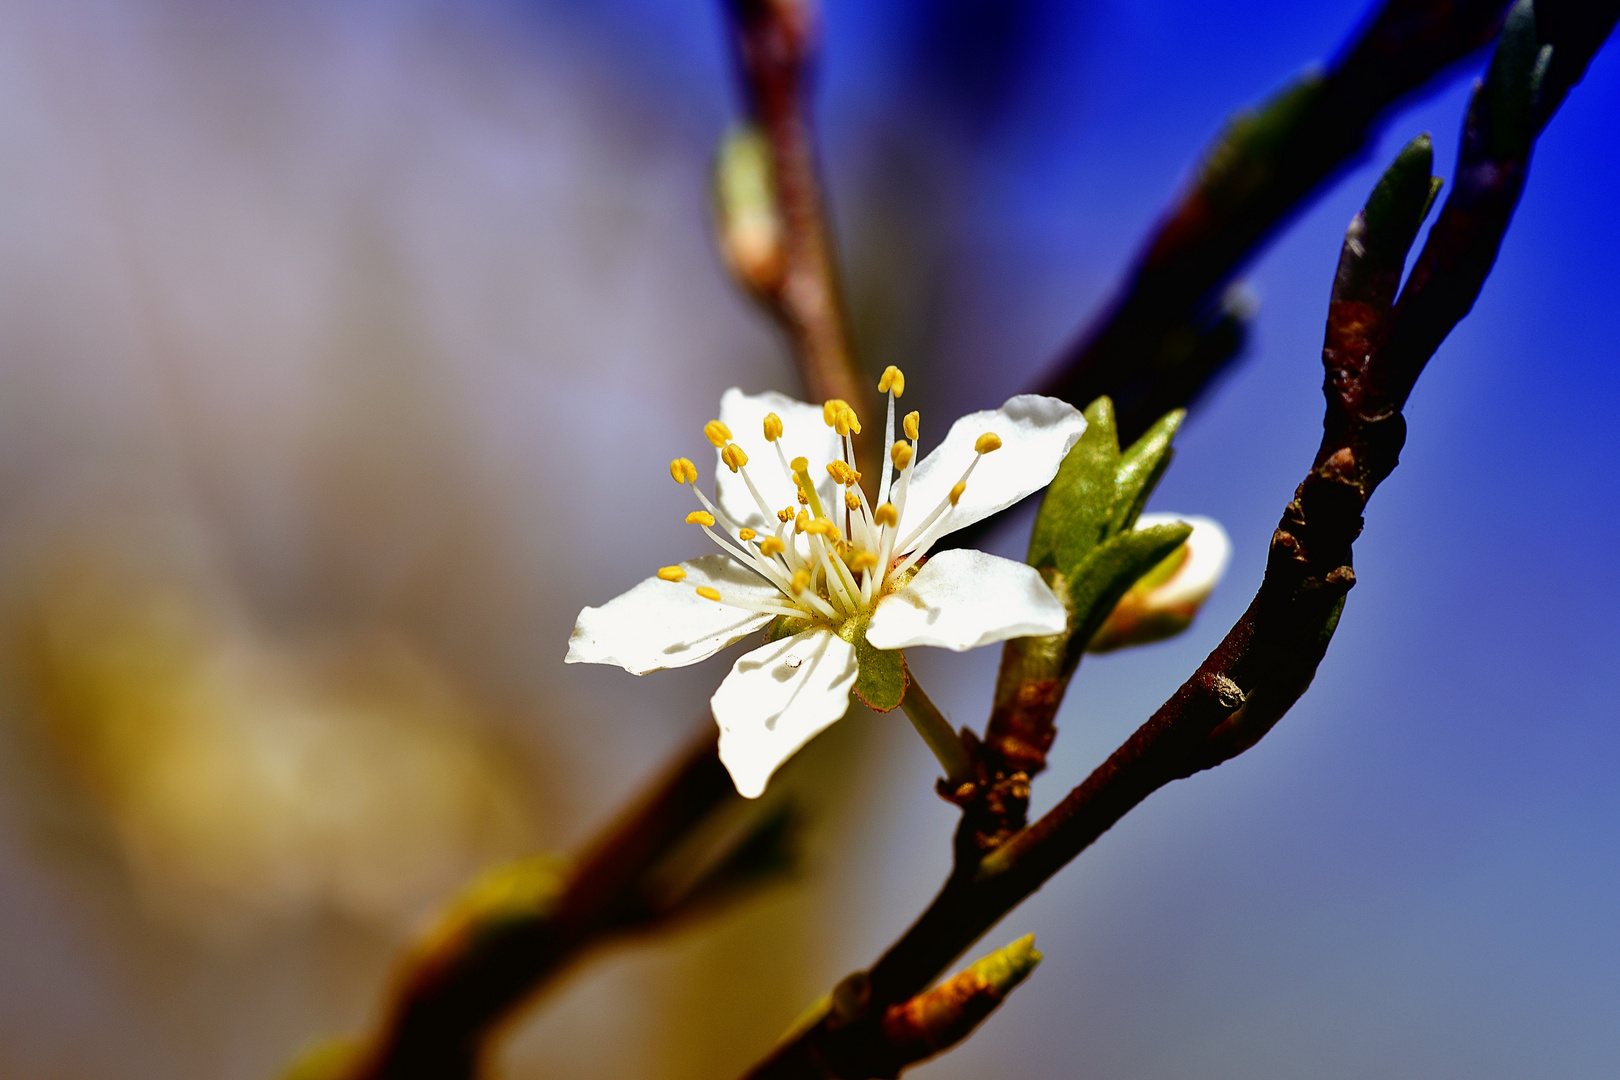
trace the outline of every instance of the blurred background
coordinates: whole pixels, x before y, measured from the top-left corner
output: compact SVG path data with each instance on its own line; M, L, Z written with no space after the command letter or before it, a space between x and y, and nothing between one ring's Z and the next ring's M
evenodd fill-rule
M393 958L438 902L491 859L576 845L703 725L715 664L642 678L561 664L574 614L695 550L664 463L703 448L699 429L725 387L795 389L781 341L727 283L709 238L708 156L737 109L718 5L703 1L7 0L0 8L0 1072L33 1078L269 1078L306 1043L372 1023ZM1620 729L1615 409L1620 59L1611 45L1541 139L1523 204L1476 311L1449 339L1413 397L1404 464L1373 501L1345 619L1311 692L1268 739L1239 760L1158 793L989 936L979 953L1033 930L1047 961L979 1033L920 1077L1601 1077L1620 1054ZM1180 0L910 0L881 6L828 0L818 117L864 363L901 365L929 416L993 406L1025 385L1107 295L1141 236L1226 115L1333 52L1364 12L1360 1L1220 7ZM714 920L596 956L512 1029L503 1075L701 1078L735 1074L838 977L870 961L928 900L945 872L955 811L932 794L933 760L898 717L852 712L784 775L817 808L800 875ZM1150 508L1216 516L1237 543L1232 571L1190 633L1160 646L1087 661L1069 697L1038 811L1077 782L1176 686L1244 608L1260 578L1266 541L1320 433L1320 328L1342 230L1394 148L1428 129L1448 177L1472 67L1396 118L1377 154L1301 217L1248 277L1261 305L1253 349L1185 427L1178 458ZM919 675L958 721L983 722L997 656L917 656ZM1025 519L993 542L1021 552Z

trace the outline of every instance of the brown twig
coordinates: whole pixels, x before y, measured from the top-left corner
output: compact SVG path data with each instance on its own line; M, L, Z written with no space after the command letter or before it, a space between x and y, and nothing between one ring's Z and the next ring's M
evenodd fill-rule
M810 78L818 34L815 0L727 0L740 74L748 109L768 148L775 202L781 223L781 266L766 282L753 281L753 289L783 326L792 344L805 389L811 400L844 399L863 412L871 393L853 357L834 257L834 244L822 194L809 115Z
M1396 465L1406 429L1401 410L1416 379L1440 342L1467 312L1484 283L1521 192L1535 131L1547 114L1539 106L1547 59L1527 0L1512 12L1485 83L1474 92L1454 189L1397 301L1403 262L1435 191L1428 139L1414 140L1391 167L1348 232L1331 301L1324 350L1326 413L1320 451L1272 537L1265 580L1248 610L1189 680L1132 736L1048 814L975 863L959 866L927 910L869 971L852 977L863 989L864 1011L811 1027L785 1042L747 1074L750 1078L872 1078L884 1045L879 1020L886 1009L917 994L988 929L1158 787L1229 759L1260 740L1308 687L1335 628L1346 594L1355 582L1350 555L1368 497Z

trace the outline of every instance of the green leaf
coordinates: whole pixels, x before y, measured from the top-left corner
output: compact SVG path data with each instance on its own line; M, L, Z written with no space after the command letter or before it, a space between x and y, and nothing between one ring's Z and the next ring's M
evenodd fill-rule
M900 650L879 650L866 641L867 619L850 620L840 629L839 635L854 645L857 657L858 673L852 691L861 702L875 711L888 712L899 706L903 700L908 684L908 677Z
M1374 264L1403 261L1439 191L1440 178L1430 176L1433 162L1432 142L1428 134L1421 134L1406 144L1383 174L1368 198L1364 209L1365 231L1364 248L1375 253Z
M1485 80L1487 135L1492 156L1498 158L1521 158L1528 154L1535 131L1535 121L1541 82L1550 61L1550 46L1538 45L1534 6L1530 0L1519 0L1505 18Z
M1106 539L1116 492L1116 474L1120 458L1113 404L1108 397L1100 397L1083 411L1088 425L1077 444L1067 454L1043 498L1032 531L1027 562L1037 568L1054 568L1062 573L1074 569L1096 545Z
M1110 535L1130 530L1134 525L1144 505L1166 470L1173 456L1172 441L1186 415L1185 410L1177 409L1160 418L1121 457L1116 474L1116 494L1110 522Z
M1178 548L1192 532L1192 526L1180 522L1118 534L1097 548L1069 582L1071 612L1071 651L1082 650L1124 594L1140 579Z

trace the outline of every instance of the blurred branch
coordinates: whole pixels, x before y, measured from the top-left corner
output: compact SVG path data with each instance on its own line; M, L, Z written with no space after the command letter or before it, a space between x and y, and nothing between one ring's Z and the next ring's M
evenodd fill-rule
M1156 417L1192 402L1240 351L1245 337L1245 303L1227 291L1231 281L1277 228L1315 196L1331 178L1365 152L1392 107L1489 41L1507 4L1504 0L1388 0L1358 31L1324 73L1308 73L1286 86L1257 108L1237 114L1207 151L1193 181L1159 222L1111 304L1043 376L1039 391L1081 404L1107 394L1116 404L1122 443L1136 440Z
M345 1074L351 1080L398 1080L415 1077L448 1080L475 1076L489 1033L590 945L706 908L750 881L760 867L780 864L781 817L769 819L694 875L677 875L675 885L659 865L723 804L739 798L716 753L716 733L711 722L678 762L628 812L587 847L571 866L564 860L531 860L498 870L475 885L441 919L438 928L405 960L379 1033Z
M1530 0L1522 0L1510 13L1486 79L1474 92L1466 121L1455 186L1404 288L1396 295L1405 258L1438 189L1428 137L1413 140L1390 167L1348 230L1330 303L1324 347L1326 412L1320 450L1272 536L1264 582L1248 610L1190 679L1110 757L1045 816L979 859L959 843L957 867L931 905L871 969L844 982L861 987L861 1007L825 1017L789 1037L747 1075L751 1078L861 1078L885 1076L885 1011L919 993L980 936L1152 792L1174 780L1220 764L1258 742L1306 690L1336 628L1346 594L1355 582L1350 555L1369 496L1396 465L1405 434L1404 403L1424 365L1480 292L1520 196L1535 132L1547 116L1542 89L1555 50L1540 38Z
M748 165L721 151L719 186L722 205L722 248L739 280L773 313L791 339L806 394L815 402L839 397L864 412L869 392L852 355L834 258L834 244L821 190L809 115L810 74L818 36L816 0L726 0L744 93L769 171L768 195L779 231L774 250L761 248L744 236L742 247L727 215L728 165Z

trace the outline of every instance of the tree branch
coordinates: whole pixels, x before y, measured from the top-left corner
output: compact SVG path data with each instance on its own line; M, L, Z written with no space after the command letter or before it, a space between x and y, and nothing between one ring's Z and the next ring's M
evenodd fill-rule
M1391 166L1348 231L1332 295L1324 346L1326 413L1319 453L1272 536L1264 583L1244 615L1202 665L1148 721L1049 813L982 858L958 866L927 910L869 971L851 977L864 989L862 1010L798 1031L746 1075L751 1079L880 1077L883 1011L919 993L980 936L1158 787L1229 760L1261 739L1307 688L1331 638L1354 577L1350 555L1368 498L1397 463L1406 428L1401 408L1432 352L1470 308L1488 274L1522 189L1535 131L1547 118L1543 85L1553 50L1539 38L1530 0L1521 0L1508 19L1486 80L1472 95L1454 189L1398 299L1401 268L1439 184L1429 177L1432 156L1427 137L1414 140Z
M1360 158L1395 105L1489 41L1507 4L1504 0L1388 0L1357 32L1325 72L1303 75L1256 109L1237 114L1205 154L1195 179L1159 222L1111 304L1041 378L1039 391L1080 405L1107 394L1117 405L1122 444L1135 440L1159 415L1191 403L1237 354L1244 340L1243 313L1225 296L1228 284L1282 224L1314 198L1339 171Z
M816 402L839 397L866 413L870 393L851 352L845 313L834 259L834 244L821 190L809 114L810 75L818 33L815 0L726 0L742 85L751 117L765 144L781 241L780 260L772 271L743 280L781 324L791 341L807 395Z
M690 893L674 898L648 896L644 880L649 871L722 804L738 798L728 774L718 761L714 725L706 721L704 731L672 768L635 805L591 843L569 869L556 867L554 890L545 880L529 883L506 880L497 889L477 888L404 963L378 1034L343 1074L353 1080L458 1080L475 1076L490 1032L591 945L669 918ZM691 890L701 894L709 882L705 878Z

